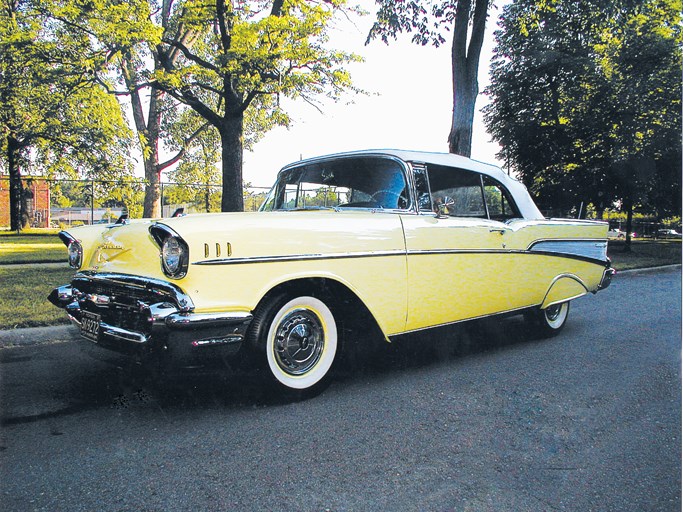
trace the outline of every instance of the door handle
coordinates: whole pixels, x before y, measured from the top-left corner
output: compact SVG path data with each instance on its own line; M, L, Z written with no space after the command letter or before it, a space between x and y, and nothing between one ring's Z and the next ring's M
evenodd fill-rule
M497 232L503 235L505 234L506 230L501 228L491 228L489 231L492 233Z

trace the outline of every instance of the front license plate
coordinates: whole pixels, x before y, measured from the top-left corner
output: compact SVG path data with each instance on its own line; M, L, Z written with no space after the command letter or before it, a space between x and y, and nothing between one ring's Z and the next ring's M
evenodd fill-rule
M82 311L83 314L81 324L81 328L80 332L82 336L92 341L97 342L99 337L100 315L86 311Z

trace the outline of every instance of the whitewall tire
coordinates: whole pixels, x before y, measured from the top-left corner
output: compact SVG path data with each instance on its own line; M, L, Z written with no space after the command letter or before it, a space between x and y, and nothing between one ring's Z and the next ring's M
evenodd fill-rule
M526 317L535 327L537 331L541 336L548 337L558 334L565 326L568 317L570 304L568 301L562 303L556 304L544 309L538 308L532 311Z
M275 383L284 389L304 391L323 387L329 380L339 347L337 324L332 312L325 302L313 296L289 296L283 295L268 302L256 316L253 334L256 344L256 349L266 361L266 368Z

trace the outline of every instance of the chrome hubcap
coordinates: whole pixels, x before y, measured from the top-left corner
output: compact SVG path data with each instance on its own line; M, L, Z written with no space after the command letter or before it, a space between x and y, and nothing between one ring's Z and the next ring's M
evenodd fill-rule
M552 322L556 320L557 320L560 315L563 304L558 304L557 305L551 306L545 310L545 314L547 319Z
M275 359L279 367L288 374L297 376L304 374L313 368L319 360L324 348L325 341L323 325L317 315L308 310L300 309L288 313L279 323L275 336Z

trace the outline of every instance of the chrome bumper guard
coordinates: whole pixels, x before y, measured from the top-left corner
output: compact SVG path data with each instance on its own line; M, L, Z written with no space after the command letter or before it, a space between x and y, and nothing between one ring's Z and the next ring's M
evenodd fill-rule
M608 288L611 283L613 277L616 273L616 269L609 267L604 270L602 278L597 290L602 290Z
M182 352L191 349L224 345L239 345L243 340L252 318L251 313L241 312L215 313L195 313L181 309L170 302L160 302L149 305L137 299L135 312L143 321L143 329L131 329L113 325L101 319L99 312L106 313L117 298L103 294L90 294L81 292L70 285L64 285L53 290L47 298L56 306L64 309L73 325L78 328L84 338L114 350L129 351L132 344L142 348L153 341L162 343L164 349L170 348ZM99 318L96 335L87 335L83 333L83 319L89 312Z

